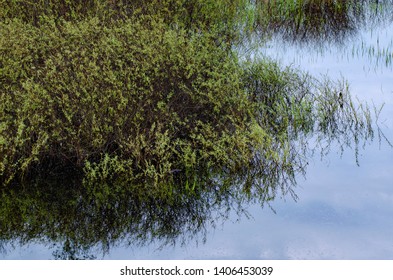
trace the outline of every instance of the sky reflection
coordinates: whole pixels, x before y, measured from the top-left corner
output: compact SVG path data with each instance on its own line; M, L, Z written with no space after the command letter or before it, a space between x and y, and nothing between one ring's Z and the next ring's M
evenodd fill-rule
M309 162L306 178L299 178L295 191L299 198L296 202L290 196L273 201L271 205L275 212L267 207L262 209L257 205L252 205L248 209L253 218L239 217L235 214L224 224L208 231L206 243L193 241L184 246L166 247L162 250L157 250L158 243L144 248L121 247L114 248L103 258L110 259L393 259L393 150L383 140L380 145L377 139L359 151L359 167L356 163L354 150L346 149L342 156L339 150L332 149L329 155L320 160L318 153ZM366 101L377 106L385 104L380 117L380 125L388 138L393 141L393 68L382 63L376 65L368 55L350 55L358 43L353 43L355 47L348 46L342 55L337 54L339 50L333 48L327 51L293 48L280 49L276 46L272 46L266 50L266 54L281 60L284 65L296 65L316 76L326 74L330 77L348 79L350 86L350 91L362 101ZM0 258L9 259L47 259L52 258L51 252L39 244L34 244L14 250L6 248L7 254L0 254ZM393 24L379 32L375 31L360 33L361 41L384 48L391 48L393 44Z
M393 154L393 150L383 139L380 145L376 134L376 140L359 151L359 167L356 163L354 150L346 149L342 156L339 150L332 149L330 154L321 160L318 155L311 159L306 178L298 180L298 185L295 191L300 199L296 202L289 197L271 202L275 213L266 207L262 210L257 204L248 209L254 218L243 218L236 223L237 216L233 215L232 222L225 223L223 227L215 229L208 234L206 243L195 247L192 243L183 248L179 247L166 248L161 251L154 251L153 247L135 250L129 249L120 249L111 253L107 258L128 258L155 259L159 258L182 259L393 259ZM296 48L277 49L273 46L267 50L267 54L281 60L284 65L297 65L314 75L326 74L333 78L346 78L349 82L351 92L361 100L378 107L385 104L380 117L380 125L388 139L393 140L393 74L392 65L376 64L372 57L360 54L353 56L349 54L347 45L342 58L337 53L338 49L332 49L323 53L319 50L312 51ZM380 33L376 30L360 33L359 42L366 42L371 46L376 44L381 48L392 48L393 25L381 28ZM352 48L357 49L355 42Z

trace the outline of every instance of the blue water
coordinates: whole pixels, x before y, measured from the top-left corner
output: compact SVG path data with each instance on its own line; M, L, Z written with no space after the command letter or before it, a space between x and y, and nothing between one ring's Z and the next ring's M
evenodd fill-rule
M168 247L158 251L154 245L142 248L119 248L111 252L106 258L168 259L393 259L393 149L384 141L379 142L377 134L375 140L359 151L359 167L356 162L354 150L346 149L343 154L337 149L332 148L330 154L321 160L319 154L310 160L305 179L300 177L295 191L299 198L295 202L290 196L275 200L271 205L275 212L268 207L262 208L257 205L249 206L249 211L253 218L240 218L235 214L220 227L208 231L206 244L192 242L184 246ZM291 46L282 47L279 43L270 43L268 48L261 49L261 54L266 54L281 61L282 65L293 65L318 77L325 75L338 79L345 78L349 83L351 93L360 100L378 108L384 104L379 120L379 124L388 139L393 140L393 66L385 64L383 59L368 55L368 50L359 48L363 44L367 48L389 49L393 56L393 24L378 29L366 30L357 35L355 39L344 46L330 46L325 50ZM353 56L352 49L358 50Z
M375 140L359 151L359 167L356 162L354 150L346 149L343 154L337 149L332 148L330 154L322 159L317 154L310 162L305 178L299 178L295 191L299 198L296 202L289 196L274 201L271 205L275 212L267 207L262 209L257 204L248 209L253 218L248 219L244 217L239 220L236 214L222 226L208 232L206 244L191 243L184 247L170 247L156 251L154 246L138 249L120 248L111 252L106 258L126 258L149 259L163 258L176 259L393 259L393 150L383 139L380 143L377 134ZM379 120L379 124L388 139L393 140L393 66L385 64L383 59L368 55L368 49L363 50L358 47L362 44L368 48L388 49L393 56L393 25L391 24L377 30L367 30L360 33L354 41L339 47L331 46L326 50L290 46L282 47L275 43L271 43L269 48L260 51L280 60L283 65L297 66L315 76L319 77L325 75L339 79L345 78L349 83L351 93L360 100L378 108L384 104ZM353 55L352 49L358 50L358 54Z
M374 141L366 145L359 153L359 167L356 162L354 150L346 149L342 155L338 148L333 148L329 154L321 160L318 154L310 159L306 177L299 177L295 191L299 198L296 202L289 196L271 202L271 208L252 205L247 208L252 218L239 217L234 213L221 225L207 230L206 242L192 240L184 246L168 246L158 251L158 243L143 248L124 246L115 247L103 258L110 259L393 259L393 150L383 139L380 144L377 136ZM352 49L359 50L359 45L374 46L381 49L389 49L393 56L393 23L377 30L366 30L359 34L356 39L341 47L330 46L325 50L291 46L282 47L277 43L270 43L268 47L260 50L261 54L266 54L281 61L282 65L294 65L315 76L319 77L325 74L332 78L345 78L349 83L351 93L362 101L378 107L385 104L379 119L379 124L388 138L393 142L393 66L385 64L383 59L377 61L375 57L367 55L367 50L354 55ZM6 252L0 253L0 259L49 259L53 257L51 250L40 244L31 244L20 248L2 248Z

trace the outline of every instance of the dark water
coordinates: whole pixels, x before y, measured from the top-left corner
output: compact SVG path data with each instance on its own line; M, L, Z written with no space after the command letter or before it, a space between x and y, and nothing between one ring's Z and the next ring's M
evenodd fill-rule
M206 197L204 203L190 207L181 204L182 211L169 215L171 209L167 210L162 221L175 224L172 228L157 224L156 232L145 229L157 221L149 214L140 214L125 202L128 210L124 213L105 208L100 212L69 207L78 203L78 194L70 194L74 202L57 197L58 206L45 205L46 212L37 216L39 220L31 220L20 226L23 234L15 236L2 236L0 242L0 259L41 259L66 258L74 254L81 258L132 259L393 259L393 150L383 137L393 140L393 22L387 11L379 18L370 21L348 22L332 26L337 32L307 32L311 26L301 26L299 33L294 33L291 24L287 22L282 28L276 23L275 36L263 47L259 48L255 55L267 55L280 61L284 65L292 65L317 77L325 75L339 79L345 78L349 82L350 92L362 102L367 102L377 108L383 105L378 122L384 134L369 143L360 150L357 164L354 150L346 149L342 155L339 148L333 145L329 153L321 159L319 153L308 159L309 164L305 178L300 175L294 190L298 198L296 202L290 195L279 198L262 208L259 204L243 205L249 214L241 214L231 211L228 217L221 217L220 210L207 207L210 198ZM15 215L27 215L39 202L36 198L44 194L37 193L30 196L21 212L16 211ZM62 230L83 239L78 246L71 246L69 241L56 231ZM163 245L166 240L152 238L153 242L145 244L143 235L173 236L167 240L169 245ZM139 233L142 237L127 238L126 231ZM68 208L76 212L69 216L77 222L66 221ZM106 228L116 228L120 223L124 228L112 231ZM176 230L185 232L178 239ZM29 225L35 224L34 229L29 230ZM187 235L194 236L188 241ZM83 216L83 211L91 216ZM211 220L216 222L213 228Z

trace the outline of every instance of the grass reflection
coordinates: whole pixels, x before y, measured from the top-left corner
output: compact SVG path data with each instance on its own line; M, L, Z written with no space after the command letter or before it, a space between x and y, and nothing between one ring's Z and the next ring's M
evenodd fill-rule
M288 42L300 44L321 45L326 45L327 43L342 44L358 33L359 30L365 28L372 28L385 22L391 22L392 18L390 13L393 3L390 1L376 1L372 0L354 1L346 1L342 0L336 1L314 0L270 0L268 1L256 1L258 16L257 27L263 36L269 35L279 37Z
M91 1L92 10L76 2L73 9L53 2L53 10L30 2L32 10L22 10L19 2L9 2L7 13L0 14L0 67L0 181L1 185L0 238L2 245L15 246L38 242L53 248L53 257L64 259L93 258L122 243L140 247L155 241L165 245L204 239L206 230L226 218L231 209L243 214L246 204L254 201L265 207L272 199L290 194L295 198L296 176L305 174L309 156L316 152L327 153L333 144L341 148L354 147L355 151L374 137L374 118L368 105L353 101L346 80L334 81L326 77L318 79L293 67L284 67L266 57L241 60L237 48L244 35L238 28L255 28L264 36L280 33L288 41L340 41L354 32L368 6L348 1L238 1L223 12L222 7L229 3L220 1L205 8L200 2L183 4L171 11L172 1L164 1L155 9L156 0L141 6L148 13L142 17L126 1L118 7L111 7L107 2ZM248 7L246 17L258 10L255 21L236 21L244 4ZM256 2L261 9L249 9ZM196 15L194 9L204 13Z

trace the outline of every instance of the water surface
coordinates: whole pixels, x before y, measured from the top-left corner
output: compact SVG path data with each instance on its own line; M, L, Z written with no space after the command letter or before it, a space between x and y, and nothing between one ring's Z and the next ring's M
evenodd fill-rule
M255 205L249 207L251 218L240 218L235 214L220 227L208 231L206 243L197 245L192 242L183 247L178 246L156 251L155 246L140 249L122 248L112 252L105 258L132 258L153 259L157 258L184 259L355 259L393 259L393 170L393 150L383 139L380 143L377 138L359 151L359 166L356 162L354 150L348 149L342 154L339 148L332 148L330 154L322 158L316 154L309 162L306 177L298 179L298 186L294 189L299 198L295 202L290 196L275 200L271 204L273 210ZM393 23L389 22L370 29L366 26L342 44L329 43L317 47L311 44L289 43L278 38L268 44L268 48L262 48L260 52L281 61L283 65L293 65L316 76L326 75L339 79L343 77L348 80L351 93L361 101L384 107L378 121L387 139L393 139L393 75L392 64L386 60L386 55L393 56ZM386 50L379 56L375 53L379 50Z
M217 218L217 224L212 228L209 223L203 225L203 233L196 233L191 240L164 246L159 241L138 246L122 239L103 254L99 243L89 251L95 258L114 259L393 259L393 159L393 150L383 137L393 141L393 69L391 61L393 54L393 22L388 18L374 25L363 24L360 29L349 29L330 40L299 39L288 37L288 33L279 33L254 55L266 55L278 60L284 65L292 65L317 77L325 75L332 78L345 79L349 82L350 92L362 102L366 102L378 108L383 105L378 123L384 134L372 141L359 150L358 162L354 150L345 149L343 154L338 146L333 145L328 154L321 158L318 153L308 159L309 163L305 177L298 176L295 191L298 199L294 200L290 195L275 199L263 208L258 204L245 205L249 215L230 212L228 219ZM36 239L22 246L14 246L0 243L0 259L48 259L63 256L52 253L58 249L59 244L48 244L47 240ZM213 210L212 217L219 216Z

